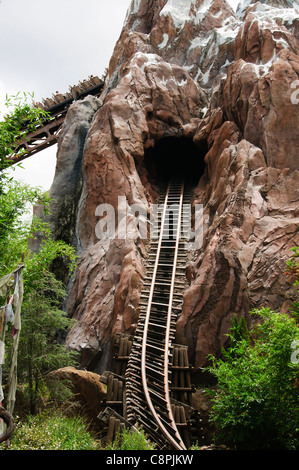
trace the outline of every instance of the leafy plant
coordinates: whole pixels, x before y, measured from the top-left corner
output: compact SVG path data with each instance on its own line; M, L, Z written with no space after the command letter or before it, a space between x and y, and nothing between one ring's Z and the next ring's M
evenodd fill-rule
M233 349L226 352L224 359L216 359L211 356L212 364L208 369L218 380L218 392L211 392L213 405L211 419L221 431L219 436L229 443L233 443L238 448L270 449L276 448L293 449L297 447L299 442L298 432L299 428L298 389L298 365L291 363L291 356L293 351L291 346L294 340L299 340L299 332L295 319L285 315L264 308L260 310L254 310L253 314L258 315L262 321L251 330L251 341L247 338L239 338Z
M28 185L15 181L10 181L5 186L0 193L0 276L5 275L17 266L21 259L23 254L27 254L27 258L29 257L28 248L28 243L29 239L34 237L37 232L42 231L46 236L50 235L49 227L39 219L35 217L31 218L32 209L32 205L39 203L43 205L47 214L49 203L49 199L47 194L43 194L39 188L33 188Z
M155 445L147 440L143 431L143 430L132 431L132 430L127 428L121 433L117 437L113 442L113 443L107 446L105 450L154 450Z
M298 287L299 290L299 247L294 247L290 250L292 250L292 255L288 261L287 264L287 274L291 275L295 280L294 285ZM298 299L295 303L294 301L292 312L295 318L299 321L299 302Z
M23 140L26 140L28 134L49 118L49 114L42 109L34 106L29 102L33 100L34 94L18 93L16 95L10 96L6 95L4 106L6 107L7 111L1 118L0 125L0 192L4 183L8 178L3 170L7 169L11 164L11 159L16 151L17 144ZM23 155L25 151L21 149L18 154L19 157Z
M295 277L296 278L295 285L298 285L299 283L299 247L294 247L290 249L293 252L291 258L288 260L287 265L287 266L289 270Z
M239 321L237 315L233 315L235 316L231 320L231 327L229 336L230 338L230 345L228 350L222 350L225 357L229 352L229 356L238 355L239 353L239 346L241 341L244 340L246 342L250 341L250 336L246 321L243 316Z

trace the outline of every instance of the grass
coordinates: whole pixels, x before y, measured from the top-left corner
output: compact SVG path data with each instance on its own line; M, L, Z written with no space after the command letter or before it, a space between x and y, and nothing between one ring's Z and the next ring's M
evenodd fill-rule
M155 445L147 440L142 430L133 431L129 429L125 429L122 434L121 434L114 440L112 444L108 445L104 450L154 450Z
M100 441L96 440L89 432L87 423L81 416L75 416L69 417L57 411L52 414L45 412L36 416L28 416L27 421L20 421L16 420L16 427L10 444L6 450L92 450L154 450L155 445L147 440L142 430L134 431L127 429L114 440L110 445L102 446Z
M28 417L27 421L16 423L16 428L10 445L7 450L99 450L100 446L98 441L95 440L87 430L87 425L84 419L78 416L72 417L68 417L62 414L55 413L54 415L44 414L32 417Z

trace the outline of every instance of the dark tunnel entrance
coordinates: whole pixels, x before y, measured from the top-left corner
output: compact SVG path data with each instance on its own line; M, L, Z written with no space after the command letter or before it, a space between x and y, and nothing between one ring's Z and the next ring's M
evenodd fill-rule
M204 172L205 167L204 158L207 151L206 143L199 147L195 145L192 139L177 137L167 137L157 142L154 147L146 150L144 158L146 168L149 173L150 180L158 184L167 184L171 178L177 178L184 179L185 182L193 186L197 185Z

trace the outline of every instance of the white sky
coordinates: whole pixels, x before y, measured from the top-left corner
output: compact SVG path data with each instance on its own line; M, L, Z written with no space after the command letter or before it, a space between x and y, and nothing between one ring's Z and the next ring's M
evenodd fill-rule
M102 76L108 64L116 42L120 35L130 0L0 0L0 110L7 94L12 95L18 92L33 92L36 101L49 97L57 90L63 93L68 91L70 85L74 85L91 75ZM13 173L15 177L33 185L49 189L54 176L56 157L56 145L22 162L24 170L18 169Z
M36 102L48 97L57 91L64 93L68 91L70 85L74 85L91 75L102 76L108 64L116 42L120 35L130 0L0 0L0 110L3 104L6 94L11 95L19 92L34 92ZM14 176L32 185L49 189L54 176L56 156L56 146L52 147L29 158L22 163L24 170L16 169ZM228 0L232 4L236 4L239 0Z

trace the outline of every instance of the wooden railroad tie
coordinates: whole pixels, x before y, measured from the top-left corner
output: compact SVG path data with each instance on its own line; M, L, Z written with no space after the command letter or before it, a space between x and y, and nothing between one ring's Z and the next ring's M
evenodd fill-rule
M122 416L113 409L108 406L105 410L98 415L98 418L106 428L106 434L105 438L106 444L111 444L114 440L119 438L119 436L124 430L128 428L137 431L138 430Z
M133 338L132 336L124 335L117 335L115 339L115 343L114 344L116 349L118 346L118 351L114 356L114 358L116 362L116 374L122 376L124 376L126 371L127 365L131 351L132 346Z
M103 374L100 379L101 382L107 385L106 405L110 407L110 406L115 407L118 411L122 411L123 405L124 381L123 377L108 371Z
M191 382L191 378L190 374L191 368L189 363L188 354L188 347L184 345L174 345L172 350L172 354L170 357L170 364L169 368L172 373L172 377L170 389L172 397L184 403L191 405L192 399L192 393L194 393L195 389Z

